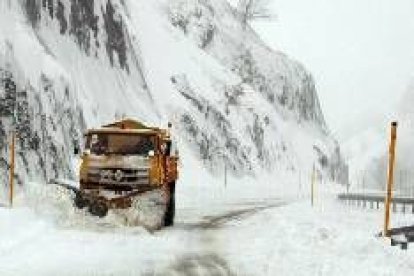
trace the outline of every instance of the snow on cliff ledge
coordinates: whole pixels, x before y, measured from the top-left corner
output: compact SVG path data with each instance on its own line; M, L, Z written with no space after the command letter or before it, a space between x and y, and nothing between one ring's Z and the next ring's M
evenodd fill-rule
M322 175L341 182L347 182L347 168L342 159L338 144L330 135L321 110L312 76L302 65L283 54L267 47L252 29L243 29L234 10L225 0L105 0L99 1L59 0L0 1L0 103L1 107L0 138L0 171L4 172L8 167L6 135L12 121L12 108L17 100L19 131L19 179L32 178L72 177L71 162L73 147L81 142L81 134L87 127L96 126L125 116L137 118L155 126L172 120L180 147L186 147L212 171L218 173L224 161L235 175L257 175L261 170L297 172L316 163Z

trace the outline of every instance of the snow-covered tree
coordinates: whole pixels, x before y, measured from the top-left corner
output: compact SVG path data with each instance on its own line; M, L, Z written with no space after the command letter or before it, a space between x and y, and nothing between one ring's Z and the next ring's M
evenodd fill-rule
M239 14L244 27L246 27L249 21L260 19L264 19L271 20L275 18L275 15L271 11L270 5L274 0L239 0L237 6L237 10Z

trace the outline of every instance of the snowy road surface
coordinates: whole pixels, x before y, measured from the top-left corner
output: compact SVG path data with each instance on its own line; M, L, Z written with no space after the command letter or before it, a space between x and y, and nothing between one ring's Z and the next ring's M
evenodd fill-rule
M197 187L199 194L189 189L179 191L176 223L174 227L151 233L141 227L126 226L111 216L100 220L73 209L69 202L36 202L42 208L17 207L13 209L0 208L0 275L87 275L373 275L414 275L414 247L405 251L389 246L389 241L375 237L382 227L382 210L367 210L345 205L335 199L335 194L328 192L317 197L315 206L311 208L308 198L287 196L279 198L269 193L265 196L255 196L251 190L228 200L222 199L241 187L233 185L224 189L225 193L210 188L210 194L202 193L202 187ZM413 223L413 215L393 215L393 225ZM180 197L185 190L185 198Z
M52 220L39 220L39 216L27 208L9 209L0 209L1 224L0 253L0 275L24 275L29 271L34 275L129 275L152 274L205 275L232 275L239 274L228 261L224 254L225 245L222 238L230 231L236 231L240 224L248 218L266 210L274 209L285 204L280 199L268 199L259 201L248 201L241 203L213 207L208 215L202 215L195 209L179 209L175 227L150 233L139 227L124 227L111 223L103 223L92 217L83 218L79 221L74 221L80 218L80 214L72 214L68 217L73 221L68 224L54 215Z

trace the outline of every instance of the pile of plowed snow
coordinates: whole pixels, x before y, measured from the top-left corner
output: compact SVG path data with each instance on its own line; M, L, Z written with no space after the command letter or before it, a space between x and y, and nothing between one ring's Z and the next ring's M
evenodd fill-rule
M159 229L162 225L165 211L166 210L165 197L163 193L159 191L155 191L149 192L135 198L130 208L126 209L115 209L109 210L108 214L105 218L100 218L92 215L88 212L87 208L81 209L76 208L73 203L74 193L68 189L60 186L51 184L47 185L31 182L25 188L24 192L16 200L16 205L27 206L33 209L37 215L50 219L60 227L67 228L84 228L102 231L113 229L125 226L132 227L143 227L149 230Z

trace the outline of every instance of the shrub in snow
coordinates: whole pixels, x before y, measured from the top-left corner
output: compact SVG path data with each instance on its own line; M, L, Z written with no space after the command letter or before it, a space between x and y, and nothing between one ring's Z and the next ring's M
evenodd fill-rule
M250 50L247 49L235 58L233 65L232 71L239 75L243 83L249 84L257 91L265 95L268 100L272 103L276 102L275 101L275 97L271 88L267 80L265 75L261 73L260 69L257 65Z
M214 37L215 28L214 21L214 10L208 0L172 0L169 5L169 17L172 24L179 28L196 42L199 47L203 48L207 47Z
M0 150L4 148L7 144L7 138L6 134L7 135L4 128L2 121L0 121Z

